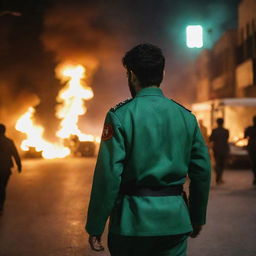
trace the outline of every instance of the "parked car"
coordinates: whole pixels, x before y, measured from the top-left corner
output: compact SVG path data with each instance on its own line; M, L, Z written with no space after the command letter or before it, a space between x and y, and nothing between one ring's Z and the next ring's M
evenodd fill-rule
M248 152L245 146L239 146L234 143L230 143L230 152L227 165L232 168L250 168L250 160L248 154Z

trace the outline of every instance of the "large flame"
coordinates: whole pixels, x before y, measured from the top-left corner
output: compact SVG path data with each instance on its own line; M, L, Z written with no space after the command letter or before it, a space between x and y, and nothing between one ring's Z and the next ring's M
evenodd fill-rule
M248 142L248 139L246 138L244 138L244 134L241 132L237 135L239 136L234 136L232 139L232 141L236 146L243 147L247 146Z
M92 99L94 95L92 89L86 85L84 81L86 72L85 68L81 65L71 66L73 65L62 66L61 73L59 76L66 84L64 88L59 93L56 100L60 103L57 107L56 116L61 119L60 128L56 133L59 138L64 139L68 139L75 135L78 137L79 141L90 141L98 143L100 142L100 138L92 135L82 133L78 127L78 121L80 116L86 113L86 108L83 101ZM33 117L36 110L31 106L26 113L22 115L16 123L16 129L21 132L26 134L27 138L23 140L21 146L22 150L27 151L32 147L36 149L36 151L41 152L43 157L48 159L59 158L63 158L71 154L71 150L63 145L51 143L43 139L44 127L34 124Z
M16 127L15 128L19 131L26 134L27 138L23 140L21 146L22 150L27 151L28 151L30 147L35 147L36 151L41 152L42 150L42 156L45 158L49 159L58 158L62 158L68 156L70 153L70 149L66 147L64 147L60 145L50 143L43 139L44 128L42 126L36 125L34 124L33 117L35 112L34 108L30 107L27 112L20 117L16 123Z
M81 65L65 65L61 70L61 77L63 81L67 82L64 88L58 93L57 101L61 103L57 108L56 116L62 120L60 125L61 127L59 131L57 131L57 136L63 139L68 138L72 135L77 135L80 141L94 141L98 142L99 138L96 138L92 135L82 133L78 127L78 122L79 116L85 114L87 109L84 105L84 101L92 99L94 95L92 89L85 84L84 80L86 77L86 72L85 68Z

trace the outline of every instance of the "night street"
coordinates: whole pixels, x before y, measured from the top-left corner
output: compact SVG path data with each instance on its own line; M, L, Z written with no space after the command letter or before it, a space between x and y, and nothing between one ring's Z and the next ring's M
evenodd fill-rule
M107 246L108 225L107 217L111 214L111 232L131 237L110 236L110 249L112 256L150 256L184 255L193 256L256 256L256 0L184 0L164 1L146 0L134 1L74 0L70 1L56 0L2 0L0 6L0 256L110 256ZM192 180L189 205L181 195L189 190L188 168ZM99 155L90 206L88 210L97 154ZM193 228L186 248L186 236L191 227L191 221ZM138 239L132 235L156 237ZM89 243L85 225L91 234ZM107 223L100 242L99 235ZM91 250L102 250L101 242L106 249L100 252ZM169 235L175 234L171 237L159 237Z
M109 255L105 253L94 253L89 250L87 242L87 236L84 230L84 225L95 158L86 159L42 160L24 160L24 172L20 175L14 170L8 189L6 209L0 220L0 256L26 256L30 255L43 256L78 256ZM256 190L251 185L251 173L247 171L240 171L234 170L225 172L226 183L220 187L212 189L211 194L208 213L208 223L199 238L190 241L189 256L256 256L255 240L256 224L255 220L256 212ZM103 241L106 246L106 233Z

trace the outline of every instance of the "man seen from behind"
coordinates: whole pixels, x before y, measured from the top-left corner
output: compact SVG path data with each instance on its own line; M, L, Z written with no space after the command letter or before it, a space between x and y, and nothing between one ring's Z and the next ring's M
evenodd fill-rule
M189 111L164 95L159 87L163 79L165 60L161 50L156 46L149 44L140 44L127 52L123 59L123 63L128 77L128 83L132 98L118 104L108 112L105 121L99 153L95 169L91 195L87 218L86 229L89 234L89 242L93 250L103 250L101 239L108 216L110 219L108 237L108 246L112 256L153 256L162 255L171 256L186 255L188 236L196 237L206 221L206 212L210 181L210 164L208 151L194 115ZM183 186L188 175L190 179L189 205L187 205L183 197Z
M229 136L229 130L225 129L223 126L224 122L224 118L219 118L216 120L217 126L217 128L213 129L209 139L213 144L213 151L215 162L216 182L217 184L221 184L224 183L223 178L223 174L225 166L226 163L228 158L229 152L229 146L228 142Z

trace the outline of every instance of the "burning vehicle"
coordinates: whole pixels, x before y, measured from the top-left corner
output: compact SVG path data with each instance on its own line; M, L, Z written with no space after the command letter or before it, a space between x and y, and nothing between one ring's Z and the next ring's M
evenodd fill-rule
M42 155L42 151L37 151L35 147L30 147L27 149L29 150L23 151L23 153L22 157L27 158L31 158L35 159L36 158L40 158L44 157Z
M212 129L216 127L216 118L223 118L225 123L224 125L230 132L230 156L228 160L229 166L236 167L248 167L250 166L248 154L246 147L248 142L247 139L244 139L244 132L245 128L251 125L253 116L256 115L256 98L226 98L222 99L217 99L201 103L197 103L192 105L192 111L196 116L198 120L202 120L204 125L207 129L208 137L210 134Z
M80 141L78 136L76 135L71 135L69 138L64 140L64 145L70 149L71 153L72 156L85 157L91 157L95 156L97 147L97 142L93 141Z

